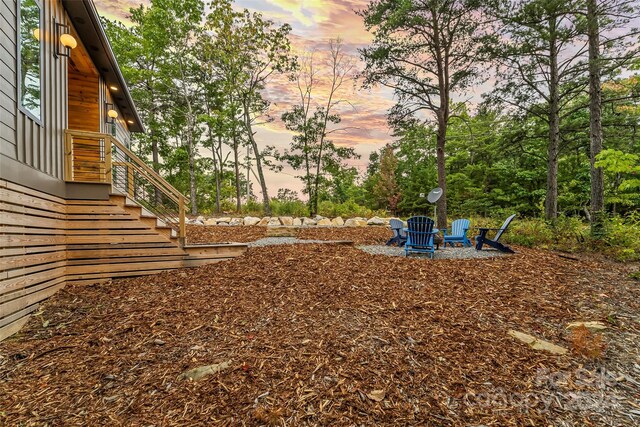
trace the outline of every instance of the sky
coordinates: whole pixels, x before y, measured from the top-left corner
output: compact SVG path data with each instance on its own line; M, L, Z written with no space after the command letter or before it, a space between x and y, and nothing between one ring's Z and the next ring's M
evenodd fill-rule
M303 54L307 51L315 51L314 56L317 68L322 68L326 60L329 40L339 38L343 40L346 59L352 61L354 73L363 67L357 49L367 45L372 37L365 29L361 18L355 11L365 9L370 0L235 0L235 8L260 12L265 17L279 24L288 23L292 26L291 41L295 53ZM355 166L361 171L365 170L369 154L393 140L386 121L387 110L394 104L391 92L380 87L365 91L357 80L353 79L344 84L339 93L339 98L349 101L339 104L342 121L338 126L343 130L331 133L331 138L337 145L353 147L361 157L350 161L350 165ZM257 139L261 146L272 145L282 150L287 148L293 134L285 129L280 117L298 98L294 86L284 78L275 78L269 86L266 95L272 103L270 114L275 120L258 128ZM94 0L99 13L109 19L116 19L126 23L129 8L143 4L148 5L148 0ZM270 196L275 196L279 188L294 189L303 198L300 179L295 178L296 172L286 167L282 172L265 171ZM316 100L321 103L326 102L327 78L321 80L315 95ZM258 181L252 176L254 194L260 195ZM201 155L208 155L204 149Z

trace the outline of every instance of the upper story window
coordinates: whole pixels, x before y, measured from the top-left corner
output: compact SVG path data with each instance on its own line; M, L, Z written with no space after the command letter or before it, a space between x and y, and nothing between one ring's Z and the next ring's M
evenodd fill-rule
M41 41L43 34L41 23L41 9L37 0L19 0L19 42L18 46L19 70L19 101L21 109L33 118L39 121L41 120L41 98L42 94L41 85Z

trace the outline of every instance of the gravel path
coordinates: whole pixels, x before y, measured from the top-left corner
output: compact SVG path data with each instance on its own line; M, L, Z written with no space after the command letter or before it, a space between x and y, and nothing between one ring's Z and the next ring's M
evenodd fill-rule
M434 255L434 259L458 259L481 258L488 258L507 255L495 250L487 250L477 251L473 248L468 248L456 247L454 248L448 247L444 249L437 250ZM328 240L304 240L293 237L267 237L248 243L248 247L262 247L276 245L323 243L328 243ZM358 245L357 248L371 254L391 256L405 256L404 248L381 245ZM413 254L412 257L429 257L425 254Z
M314 243L327 243L327 240L304 240L298 239L294 237L269 237L265 238L262 238L252 242L247 243L249 247L261 247L275 245L295 244Z
M487 258L506 255L507 254L494 250L484 250L478 251L474 248L450 247L437 250L434 254L434 259L457 259L480 258ZM404 248L391 246L377 245L359 245L358 248L368 253L373 254L391 256L405 256L405 252ZM428 254L411 254L412 257L428 257Z

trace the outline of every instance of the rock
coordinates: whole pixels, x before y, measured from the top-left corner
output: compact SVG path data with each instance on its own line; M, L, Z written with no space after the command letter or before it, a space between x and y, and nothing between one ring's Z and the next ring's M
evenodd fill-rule
M205 220L204 225L208 225L209 226L213 225L217 225L217 219L215 218L209 218Z
M196 221L200 223L204 223L205 219L203 216L198 216L196 219Z
M316 215L313 219L317 222L325 218L326 217L324 217L320 215Z
M286 216L282 216L284 217L280 217L280 221L282 225L287 226L292 226L294 221L292 217Z
M282 225L278 217L273 217L272 219L271 217L267 224L267 226L278 226Z
M363 219L354 218L350 218L345 221L344 226L349 227L362 227L367 225L367 221Z
M295 226L302 226L302 219L297 217L293 219L293 221L292 225Z
M231 360L217 364L207 365L195 368L187 371L178 376L178 379L189 380L195 381L200 379L206 376L214 374L222 371L231 367Z
M222 218L218 218L217 221L218 224L223 223L228 223L232 220L231 219L230 217L220 217Z
M509 330L508 333L511 336L524 343L528 344L532 349L537 350L541 350L549 352L553 354L563 355L567 353L567 349L547 341L542 340L531 335L521 332L513 330Z
M597 321L577 321L568 324L567 329L574 329L583 326L590 330L592 332L596 332L601 331L607 329L607 327L604 323Z
M314 226L317 224L316 220L309 218L302 218L302 225L305 226Z
M379 217L375 216L374 216L367 221L367 225L377 225L375 226L385 225L385 220Z
M257 225L261 220L260 218L248 216L246 217L245 217L243 221L245 226L250 226Z
M331 224L335 226L343 226L345 222L344 221L342 217L336 217L331 220Z
M269 223L270 219L270 217L264 217L255 225L261 226L265 226Z
M159 339L156 339L152 342L156 345L162 346L166 344L165 343L163 340Z
M316 225L321 226L331 226L332 224L331 220L328 218L323 218L319 220L318 220L316 224Z
M232 218L230 222L229 220L229 225L234 226L238 226L243 225L243 219L241 218Z

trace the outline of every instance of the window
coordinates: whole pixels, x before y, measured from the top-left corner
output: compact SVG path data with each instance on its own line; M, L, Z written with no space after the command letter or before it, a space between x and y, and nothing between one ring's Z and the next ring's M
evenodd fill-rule
M41 41L44 35L41 29L41 9L37 0L20 0L19 21L19 40L18 44L19 70L19 100L20 108L30 116L38 121L41 120Z

